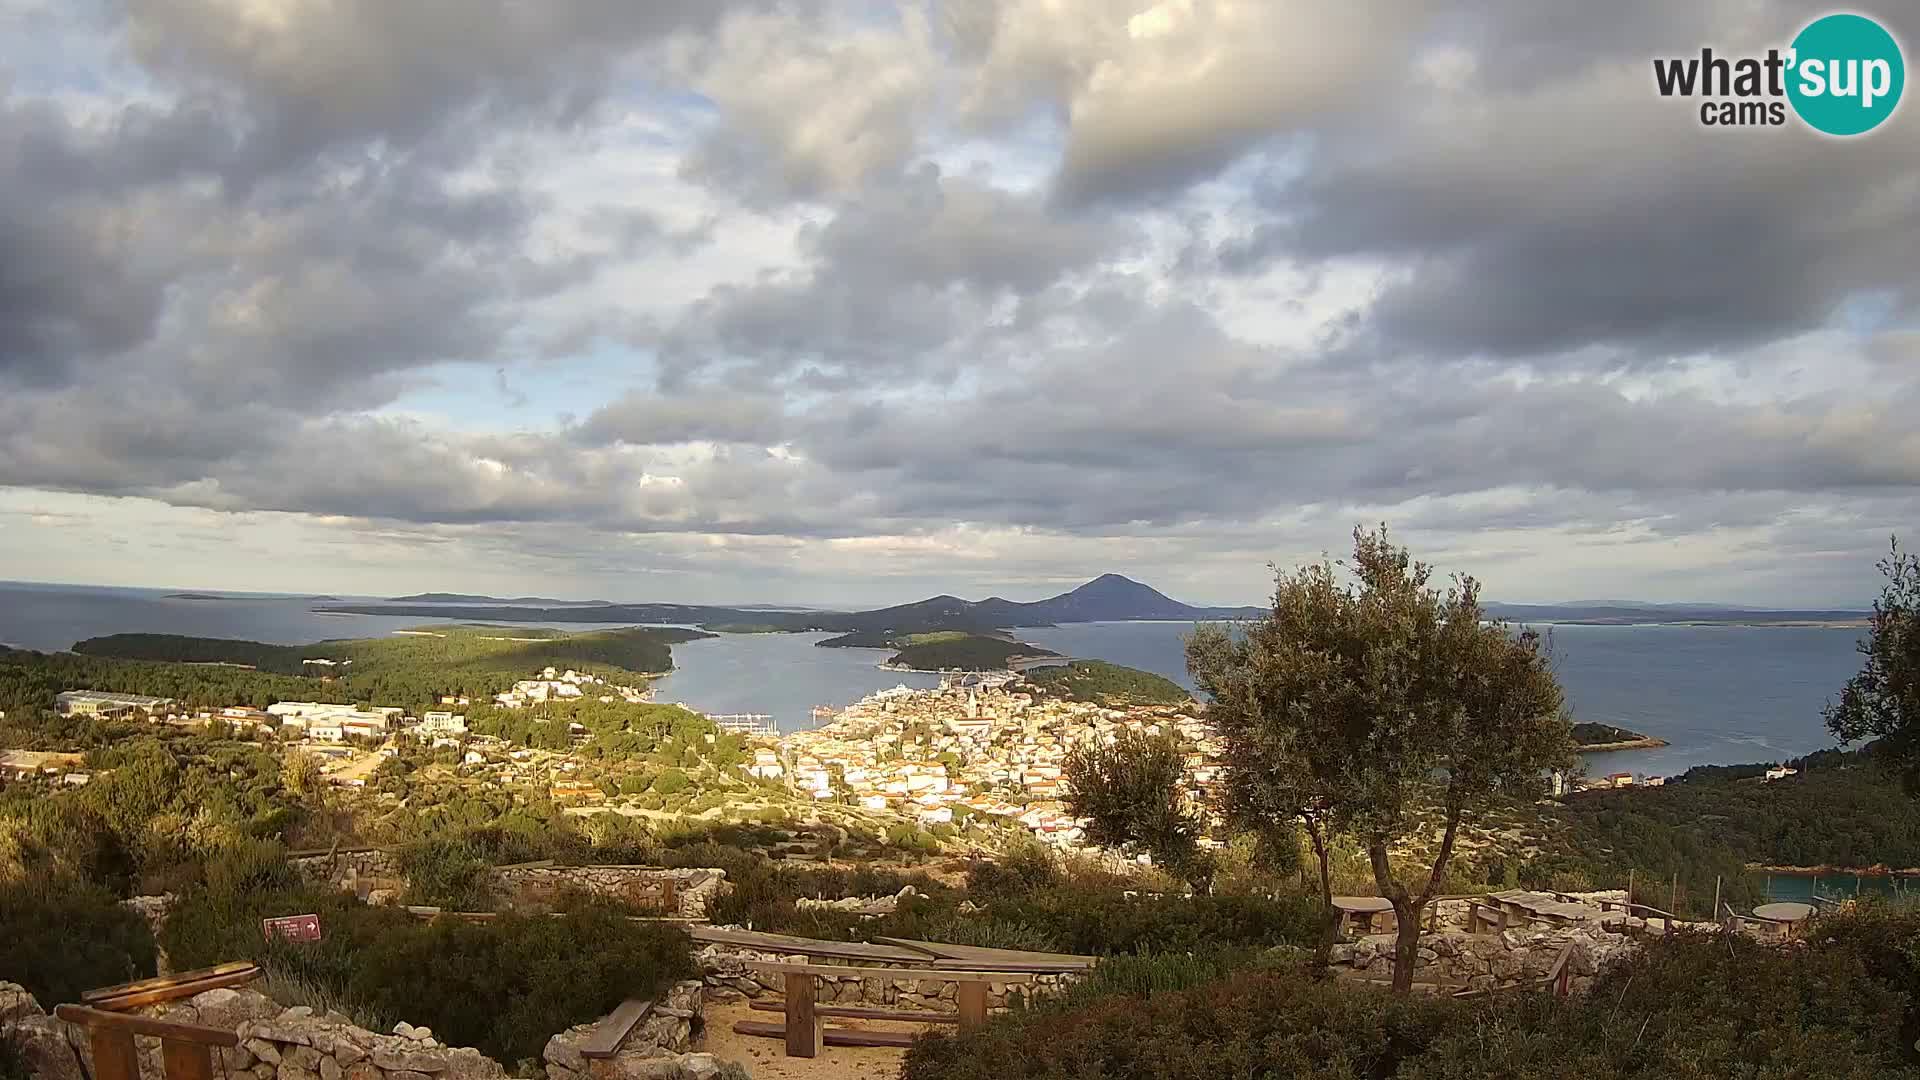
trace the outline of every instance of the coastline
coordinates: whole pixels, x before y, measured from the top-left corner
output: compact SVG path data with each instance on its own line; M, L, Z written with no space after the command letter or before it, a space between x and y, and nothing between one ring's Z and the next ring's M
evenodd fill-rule
M1654 749L1667 747L1671 744L1667 741L1656 737L1647 736L1638 739L1577 746L1575 752L1581 754L1640 749Z

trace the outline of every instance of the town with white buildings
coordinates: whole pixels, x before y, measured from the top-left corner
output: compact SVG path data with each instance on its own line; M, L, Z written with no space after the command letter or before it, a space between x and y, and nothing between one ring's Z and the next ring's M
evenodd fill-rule
M971 686L972 679L948 680L938 689L922 690L900 687L875 693L850 706L824 727L785 736L778 746L758 749L752 770L763 777L789 777L793 788L818 800L851 799L870 811L893 811L932 825L977 816L1018 822L1047 843L1075 847L1084 837L1081 825L1065 807L1061 770L1069 749L1085 741L1110 743L1123 731L1173 735L1188 751L1188 783L1196 794L1207 791L1219 780L1222 743L1191 706L1131 706L1124 709L1035 696L1007 677Z

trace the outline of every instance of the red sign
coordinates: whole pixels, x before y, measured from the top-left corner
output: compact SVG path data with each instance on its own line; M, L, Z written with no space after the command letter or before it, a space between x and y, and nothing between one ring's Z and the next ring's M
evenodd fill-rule
M268 941L278 936L281 940L296 942L316 942L322 939L317 913L262 919L263 931Z

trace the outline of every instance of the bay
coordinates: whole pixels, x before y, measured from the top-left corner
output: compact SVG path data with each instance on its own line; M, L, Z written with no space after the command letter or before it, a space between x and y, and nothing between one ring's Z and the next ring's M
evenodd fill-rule
M1556 667L1577 720L1612 724L1669 740L1666 748L1587 755L1590 771L1672 776L1695 764L1728 764L1782 760L1832 746L1819 711L1859 666L1853 645L1863 631L1815 627L1551 626ZM299 644L330 638L383 636L397 629L458 620L400 616L333 616L314 613L309 598L220 592L213 600L173 599L167 590L0 583L0 643L42 650L61 650L86 637L125 632L171 633ZM675 673L659 682L656 697L712 713L767 713L787 732L813 726L811 712L818 705L842 706L872 691L902 684L919 687L937 685L937 676L882 671L883 650L817 648L818 634L727 635L674 646ZM1106 622L1020 630L1026 640L1074 657L1101 659L1161 674L1191 689L1184 663L1184 640L1195 624L1188 622ZM558 627L577 631L597 627L578 623Z
M1835 746L1822 721L1821 708L1860 666L1854 644L1865 632L1856 628L1645 625L1623 626L1557 625L1539 627L1549 634L1554 664L1576 721L1605 723L1668 740L1668 747L1583 755L1591 773L1631 772L1641 776L1677 774L1694 765L1780 761ZM1026 640L1075 657L1106 660L1160 674L1192 689L1184 664L1184 640L1196 624L1189 622L1081 623L1020 631Z

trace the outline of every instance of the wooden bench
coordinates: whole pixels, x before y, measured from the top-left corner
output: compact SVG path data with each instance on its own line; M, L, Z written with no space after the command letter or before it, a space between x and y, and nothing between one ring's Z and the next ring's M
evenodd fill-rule
M590 1059L609 1059L615 1056L619 1047L634 1027L649 1014L653 1006L652 1000L628 999L600 1021L586 1039L577 1048L582 1057Z
M95 1080L141 1080L134 1035L142 1035L160 1038L164 1080L215 1080L212 1048L231 1048L240 1042L235 1031L173 1022L102 1010L82 1005L62 1004L54 1009L57 1019L88 1029Z
M910 1044L912 1035L899 1032L870 1032L822 1028L821 1017L828 1014L816 1006L816 979L822 976L888 979L938 979L957 983L955 1020L964 1032L984 1025L987 1015L988 983L1027 983L1035 977L1032 972L1000 972L926 967L895 968L765 962L747 963L748 970L785 977L784 1024L749 1021L735 1022L735 1033L785 1038L787 1057L817 1057L822 1045L903 1046ZM918 1016L872 1018L879 1019L904 1019L928 1023Z

